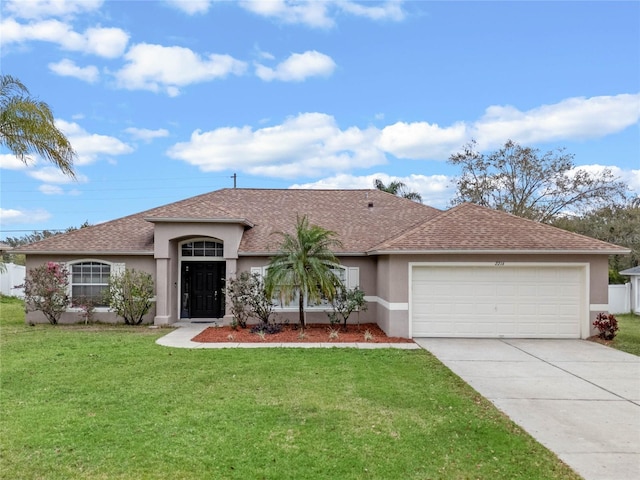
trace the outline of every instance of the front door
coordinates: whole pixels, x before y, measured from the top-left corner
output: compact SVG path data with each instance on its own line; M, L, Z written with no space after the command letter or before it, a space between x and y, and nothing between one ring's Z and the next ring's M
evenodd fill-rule
M226 273L226 267L225 262L182 262L181 271L181 318L221 318L224 314L224 281Z

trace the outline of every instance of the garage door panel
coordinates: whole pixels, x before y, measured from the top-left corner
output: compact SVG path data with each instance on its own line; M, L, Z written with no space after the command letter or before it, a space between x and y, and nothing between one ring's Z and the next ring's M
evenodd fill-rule
M548 338L579 338L581 317L584 303L585 286L584 269L580 267L534 266L509 266L505 267L473 266L415 266L412 273L412 330L414 336L507 337Z

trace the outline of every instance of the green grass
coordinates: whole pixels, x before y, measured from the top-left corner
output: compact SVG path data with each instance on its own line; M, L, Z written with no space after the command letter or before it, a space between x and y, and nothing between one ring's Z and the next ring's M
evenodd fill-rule
M619 330L615 338L609 346L632 354L640 356L640 316L632 314L626 314L624 315L616 315L619 326Z
M141 327L24 325L21 302L0 297L0 479L16 479L477 479L578 479L573 472L425 351L332 349L244 349L210 350L172 349L156 345L154 340L168 332Z

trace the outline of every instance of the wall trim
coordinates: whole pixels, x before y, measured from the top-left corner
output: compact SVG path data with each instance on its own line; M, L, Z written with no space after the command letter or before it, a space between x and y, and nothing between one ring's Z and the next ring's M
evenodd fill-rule
M367 302L376 303L391 311L409 311L409 304L405 302L389 302L379 297L375 296L365 296L364 298Z

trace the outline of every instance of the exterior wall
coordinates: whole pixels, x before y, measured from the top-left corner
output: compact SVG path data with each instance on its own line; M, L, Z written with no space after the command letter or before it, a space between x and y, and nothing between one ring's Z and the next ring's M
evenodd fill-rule
M589 323L592 335L596 333L595 328L591 325L597 313L608 310L608 260L606 255L546 255L452 254L442 255L406 255L380 256L378 263L378 324L389 336L409 337L409 263L428 262L483 262L528 263L580 263L589 264L589 296L588 300L589 308Z
M377 318L377 306L375 301L377 281L376 268L377 261L376 257L354 256L352 257L339 257L341 264L346 267L355 267L359 268L359 277L360 283L359 287L365 292L365 298L367 301L367 311L354 312L347 322L352 323L378 323ZM238 258L236 275L244 271L250 272L252 267L264 267L268 265L269 261L269 257L248 256ZM307 323L329 323L327 311L319 308L310 308L306 310L306 319ZM275 309L276 317L278 321L289 321L289 323L298 323L299 319L299 311L297 307L284 309ZM231 321L231 316L224 320ZM229 278L229 271L227 275Z
M172 324L179 320L180 270L180 255L179 246L182 241L200 238L208 238L221 241L224 245L223 258L226 263L227 277L237 269L238 248L244 231L244 226L239 224L221 223L202 223L179 222L175 223L156 223L154 229L154 257L159 281L157 285L157 311L153 322L157 325L163 325Z
M47 262L66 263L80 261L101 261L109 263L125 264L125 268L132 268L140 271L144 271L152 275L155 284L157 285L153 258L150 256L79 256L57 255L53 256L35 255L27 255L26 260L27 274L31 268L37 267ZM108 323L123 323L122 319L117 317L114 313L109 312L107 308L97 308L94 317L96 321ZM81 322L82 320L79 309L75 308L70 308L60 318L59 323L64 323L69 324ZM25 323L48 323L48 319L39 311L27 313L25 317ZM155 315L155 305L151 310L144 318L143 323L151 323Z

